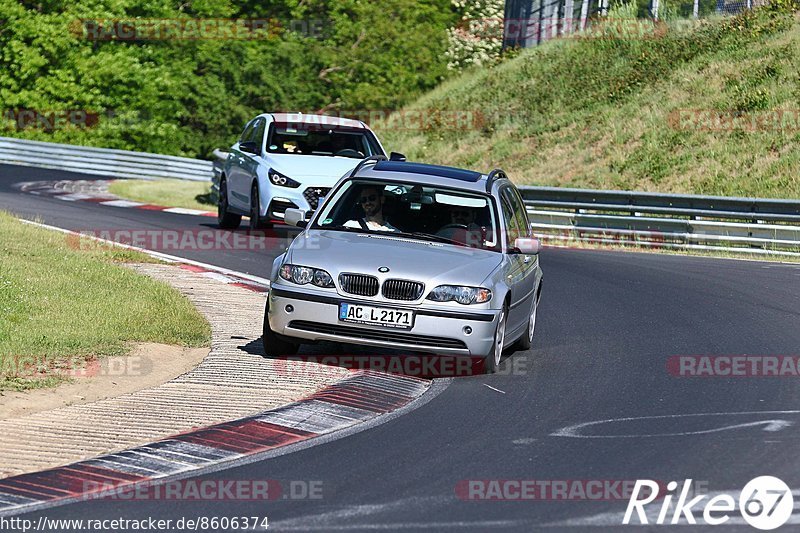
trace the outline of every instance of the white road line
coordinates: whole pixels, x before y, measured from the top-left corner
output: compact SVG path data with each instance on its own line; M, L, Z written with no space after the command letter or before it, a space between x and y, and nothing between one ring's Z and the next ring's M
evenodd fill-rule
M319 401L308 401L306 402L293 404L270 411L257 417L259 421L310 432L320 435L347 427L376 416L375 412Z
M232 278L224 275L217 272L207 272L202 274L210 278L220 282L228 284L233 283L237 281Z
M498 389L488 385L489 384L482 384L488 388L502 394L507 394L503 391Z
M199 210L183 208L179 208L168 208L161 210L164 212L179 214L194 215L205 215L208 211Z
M147 205L141 202L137 202L126 200L111 200L109 201L100 202L100 206L101 205L116 207L127 207L125 208L133 207L137 207L143 205Z
M555 437L566 437L587 439L616 438L639 438L689 435L694 434L702 434L722 431L739 427L768 424L766 431L776 431L792 425L784 421L766 420L707 430L670 433L648 434L586 435L581 433L584 428L611 423L646 421L668 419L677 419L695 417L744 416L751 416L783 414L800 414L799 410L786 410L784 411L753 411L731 412L693 413L620 418L600 420L582 423L563 427L549 435Z
M60 200L69 201L76 201L88 199L94 197L90 195L79 193L72 193L74 194L59 195L54 197Z

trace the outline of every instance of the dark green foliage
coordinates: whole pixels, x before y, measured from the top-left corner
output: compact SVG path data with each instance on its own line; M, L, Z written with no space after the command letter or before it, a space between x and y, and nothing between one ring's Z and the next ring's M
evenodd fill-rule
M0 114L8 119L0 122L0 135L191 156L206 156L215 148L230 145L248 118L265 111L359 111L398 107L439 83L446 75L446 29L456 18L448 0L387 0L380 2L361 0L272 0L235 3L224 0L203 0L183 3L164 0L49 0L20 2L0 0ZM198 18L271 19L271 31L260 40L172 40L96 41L83 37L80 19L131 19L135 17L150 19ZM19 110L36 110L44 115L83 110L99 115L96 122L88 127L81 121L62 120L56 127L33 127L16 119Z

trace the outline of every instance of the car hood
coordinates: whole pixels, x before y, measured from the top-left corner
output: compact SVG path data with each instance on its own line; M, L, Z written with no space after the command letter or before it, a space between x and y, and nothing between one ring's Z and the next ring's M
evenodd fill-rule
M344 157L303 155L269 154L266 159L271 168L306 185L327 186L332 186L343 176L354 169L361 160Z
M291 245L287 259L293 264L322 268L335 277L342 272L371 274L381 279L395 278L422 281L428 289L440 284L479 285L499 266L503 258L500 253L447 244L422 241L382 234L372 234L330 230L312 230L300 234ZM388 273L379 273L381 267L390 268Z

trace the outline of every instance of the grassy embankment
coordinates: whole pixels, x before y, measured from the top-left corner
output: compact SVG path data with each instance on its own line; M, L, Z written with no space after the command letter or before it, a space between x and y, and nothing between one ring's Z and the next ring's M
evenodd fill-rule
M0 212L0 390L21 390L55 385L68 377L77 364L100 357L127 353L132 342L152 342L197 347L209 345L211 327L188 300L170 286L134 272L118 263L153 261L148 256L136 252L76 242L63 234L24 224L7 214Z
M604 32L608 38L568 38L546 43L492 68L475 70L447 82L415 101L406 111L434 112L450 120L448 113L468 112L474 117L467 128L447 129L432 120L426 128L397 128L390 120L378 129L385 145L415 160L484 170L502 166L518 184L761 197L800 198L800 56L800 24L792 6L787 4L724 19L708 20L698 25L673 23L642 38L615 38L619 33L614 26ZM735 116L738 126L728 127Z
M216 204L211 202L210 189L210 184L206 182L199 182L184 180L164 179L155 181L137 180L117 180L110 185L109 192L129 200L170 207L178 207L208 211L216 211Z

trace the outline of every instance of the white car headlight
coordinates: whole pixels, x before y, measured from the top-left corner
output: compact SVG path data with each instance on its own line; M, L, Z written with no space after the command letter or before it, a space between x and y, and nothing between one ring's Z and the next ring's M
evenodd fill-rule
M303 285L311 283L314 285L325 288L330 288L334 286L333 280L329 273L321 269L317 269L309 267L288 264L284 264L280 269L279 274L282 279L299 285Z
M300 183L272 169L271 168L268 172L269 179L274 185L291 188L296 188L300 186Z
M441 285L432 290L426 298L430 300L440 302L455 301L464 305L483 303L490 301L492 296L491 290L484 288L476 287L445 285Z

